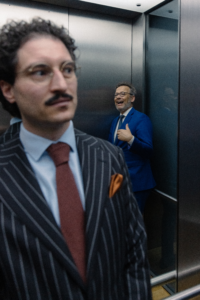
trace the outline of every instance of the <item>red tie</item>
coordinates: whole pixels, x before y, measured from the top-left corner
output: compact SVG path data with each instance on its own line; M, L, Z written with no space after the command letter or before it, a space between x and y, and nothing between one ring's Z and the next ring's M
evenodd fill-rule
M56 175L57 193L59 205L60 220L61 224L61 229L70 251L77 267L84 282L86 282L85 242L85 232L84 213L75 181L72 173L68 163L69 159L69 155L70 149L69 145L64 143L59 142L59 143L50 145L47 150L54 163L56 167Z

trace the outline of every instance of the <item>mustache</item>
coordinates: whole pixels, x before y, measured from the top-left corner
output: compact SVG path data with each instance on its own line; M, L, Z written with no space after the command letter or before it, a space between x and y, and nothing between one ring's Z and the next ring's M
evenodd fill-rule
M65 93L61 94L59 94L61 93L57 94L50 98L45 102L45 105L48 105L46 106L50 105L55 101L62 97L63 98L67 98L71 100L74 98L70 95Z

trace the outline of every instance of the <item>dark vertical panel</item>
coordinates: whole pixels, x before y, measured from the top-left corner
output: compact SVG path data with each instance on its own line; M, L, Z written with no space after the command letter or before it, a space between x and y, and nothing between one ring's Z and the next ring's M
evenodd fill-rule
M153 125L154 141L154 154L152 163L154 172L155 179L157 183L157 189L167 194L172 197L177 198L177 155L178 121L178 56L178 20L151 15L149 15L149 24L147 41L148 45L147 54L147 100L148 114L151 119Z
M147 113L152 121L153 129L153 139L154 151L152 159L152 166L155 178L157 184L156 189L151 195L146 206L145 219L149 239L148 244L148 249L150 264L152 272L156 275L162 274L176 269L176 228L177 202L177 192L178 134L178 98L179 76L179 49L178 20L168 17L170 6L166 5L161 8L165 13L163 17L159 9L152 12L147 19L146 48L146 103ZM174 292L176 288L174 283L169 285L170 291ZM174 1L176 10L178 6L178 1Z
M78 96L79 100L78 109L74 121L76 127L86 132L99 137L107 139L109 131L110 125L114 117L118 114L115 108L113 96L115 90L115 86L119 81L131 81L131 30L132 24L131 20L121 19L111 16L99 15L95 13L88 13L81 11L69 10L69 29L71 34L75 39L80 51L80 57L78 62L81 66L81 75L79 79L79 89Z
M144 77L144 43L145 19L144 15L141 15L136 18L135 17L133 21L132 44L132 83L135 87L137 91L136 101L134 102L134 106L137 110L142 111L144 111L144 85L143 81Z
M180 47L180 119L179 142L179 215L178 238L178 289L179 291L199 283L200 279L200 189L200 103L199 99L200 91L200 83L199 85L200 76L200 1L196 0L181 0Z

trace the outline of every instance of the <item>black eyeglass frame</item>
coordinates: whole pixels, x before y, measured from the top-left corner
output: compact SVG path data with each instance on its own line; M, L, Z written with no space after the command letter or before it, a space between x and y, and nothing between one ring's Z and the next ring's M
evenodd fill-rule
M119 95L123 97L124 96L127 94L133 95L133 93L123 92L118 93L114 94L114 98L115 98Z

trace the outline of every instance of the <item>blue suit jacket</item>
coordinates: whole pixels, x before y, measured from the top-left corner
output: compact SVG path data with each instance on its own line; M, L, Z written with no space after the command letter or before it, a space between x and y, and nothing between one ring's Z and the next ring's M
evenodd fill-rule
M130 175L133 189L133 191L141 191L153 188L156 184L153 176L150 164L150 158L152 154L153 149L152 140L152 125L149 117L142 113L132 108L126 117L120 129L125 129L127 122L130 129L135 138L131 146L127 142L121 141L117 139L115 144L120 147L123 151ZM119 117L116 117L113 121L111 127L109 135L109 141L114 144L114 134Z

